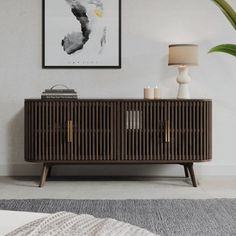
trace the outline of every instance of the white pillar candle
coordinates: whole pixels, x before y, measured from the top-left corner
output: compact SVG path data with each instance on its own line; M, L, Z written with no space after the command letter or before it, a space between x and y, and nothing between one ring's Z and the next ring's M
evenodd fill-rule
M154 99L154 88L146 87L148 88L144 88L144 99Z
M154 98L156 99L160 99L161 97L161 91L159 87L158 89L157 85L154 89Z

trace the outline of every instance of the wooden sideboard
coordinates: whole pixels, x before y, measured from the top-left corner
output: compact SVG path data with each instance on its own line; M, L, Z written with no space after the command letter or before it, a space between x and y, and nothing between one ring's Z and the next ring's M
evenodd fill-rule
M196 180L194 176L193 163L198 162L205 162L212 159L212 100L163 100L146 100L132 99L128 100L118 99L80 99L70 100L50 99L45 100L37 99L25 99L25 160L30 162L43 163L43 169L40 182L40 186L44 185L47 175L53 165L62 164L180 164L184 166L185 174L186 177L191 177L193 186L197 186Z

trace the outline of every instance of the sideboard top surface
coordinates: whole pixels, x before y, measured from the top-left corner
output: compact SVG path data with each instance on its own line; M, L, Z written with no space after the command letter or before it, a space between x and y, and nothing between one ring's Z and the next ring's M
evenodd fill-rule
M69 99L53 99L55 98L49 99L31 98L25 99L26 102L30 102L34 101L36 102L43 101L41 102L56 101L69 101L73 102L82 101L119 101L141 101L150 102L167 101L174 101L174 102L179 101L190 102L195 101L204 102L202 101L210 102L213 100L209 99L196 99L198 98L190 99L155 99L151 100L147 99L134 98L130 99L132 98L87 98Z

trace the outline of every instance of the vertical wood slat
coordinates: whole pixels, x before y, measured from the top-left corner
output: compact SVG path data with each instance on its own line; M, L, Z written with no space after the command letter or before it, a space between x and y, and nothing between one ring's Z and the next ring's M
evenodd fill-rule
M29 102L24 106L28 107L28 111L26 108L26 112L27 112L29 113L24 115L27 116L28 116L29 120L28 127L28 135L26 132L27 132L27 128L25 131L25 138L27 136L29 136L29 138L25 140L25 146L29 145L28 151L29 149L29 153L28 157L26 152L25 155L26 153L25 159L31 161L29 160L33 159L33 151L32 153L33 145L32 140L33 140L32 123L32 114L33 116L32 107L32 102ZM27 126L27 123L24 125ZM28 144L27 142L28 140Z
M96 118L96 127L95 131L96 137L96 145L95 143L96 147L95 160L98 160L99 158L99 106L98 102L95 102L95 106L96 106L95 110Z
M29 102L25 101L25 160L29 160L30 161L33 156L32 153L32 135L32 117L31 106L31 102ZM26 151L28 148L28 152Z
M44 103L41 103L41 115L40 113L41 119L41 123L40 121L41 125L41 157L43 161L45 158L45 117L44 119L45 115L45 108Z
M210 138L208 132L208 119L209 117L208 112L209 110L208 103L203 103L205 104L205 108L204 115L205 113L204 122L205 125L204 130L205 146L204 148L205 152L205 156L204 160L208 158L208 141Z
M167 118L168 118L167 115L167 105L165 100L163 103L162 121L163 123L163 140L164 138L163 143L163 155L162 160L167 160L167 144L165 138L166 140L166 134Z
M73 131L74 135L73 138L74 142L74 146L73 144L74 150L74 160L78 160L80 159L79 155L79 151L78 150L80 147L79 136L80 138L80 125L78 116L79 114L79 103L74 102L74 133Z
M189 139L189 143L190 151L189 149L190 160L193 155L193 138L192 140L193 132L193 124L192 120L193 122L193 117L192 110L193 104L191 103L189 103L189 124L190 130Z
M168 146L169 148L168 139L168 128L169 124L167 123L169 123L168 108L168 101L165 101L164 104L164 117L163 119L165 127L164 133L164 137L165 135L167 139L164 143L164 159L168 161Z
M87 147L88 161L89 161L93 160L91 158L91 151L92 153L91 146L91 135L92 137L91 129L92 131L91 124L92 120L91 117L92 119L91 114L91 102L88 102L88 106L87 107L88 111L87 122L88 126L87 133Z
M47 158L45 158L47 162L49 159L49 132L48 123L49 125L48 119L48 115L49 107L48 102L46 102L45 107L45 114L46 112L45 121L46 125L45 130L45 137L46 135L45 139L45 143L46 147L45 146L46 151L45 156Z
M165 139L165 126L164 111L165 110L164 106L164 102L161 102L160 105L161 105L160 112L161 129L161 151L160 160L163 161L164 159L164 155Z
M174 111L175 106L173 105L175 105L173 101L171 103L171 160L172 162L175 157L175 136L174 138L175 132L175 125L174 127L175 119L175 109Z
M203 133L202 131L203 141L203 161L206 157L206 111L207 113L206 107L206 103L203 102L202 105L203 106L202 109L203 109L202 114L203 112L202 116L203 122L202 120L202 125Z
M125 145L126 139L124 131L124 126L126 122L126 120L124 116L124 102L122 102L124 101L120 102L120 116L121 120L120 122L118 118L118 120L119 126L117 126L121 128L117 130L119 131L120 129L119 136L119 140L118 153L119 155L119 147L121 151L120 156L120 160L125 160L124 155Z
M80 102L81 112L80 118L81 120L81 128L80 133L81 131L81 138L80 136L81 142L81 160L84 161L85 159L85 154L84 156L85 150L84 151L85 143L84 145L85 137L85 119L84 104L83 102Z
M88 150L87 152L88 148L88 128L87 130L88 124L88 104L87 107L85 103L84 103L85 119L85 130L84 128L85 135L84 133L85 139L84 138L85 145L84 160L87 161L88 161Z
M35 150L34 154L37 161L38 161L38 153L37 155L38 147L38 141L37 134L38 136L37 127L37 118L38 114L37 110L38 104L36 101L34 108L34 124L33 128L34 136L35 149L34 152Z
M113 120L112 118L113 122L112 128L113 134L112 146L113 148L113 156L112 160L115 161L113 160L118 160L117 149L117 130L118 126L117 128L116 112L118 111L117 108L117 103L115 102L113 102L113 113L112 111ZM114 126L114 130L113 128Z
M143 160L146 161L146 154L147 156L146 151L146 142L145 138L147 134L146 131L146 118L145 120L146 116L146 103L144 100L143 105L143 115L142 119L143 123L143 135L142 133L143 137L142 136L143 140L143 144L142 142L143 152Z
M41 110L41 104L39 101L38 106L38 119L37 117L38 121L37 127L38 133L38 154L37 152L38 156L38 160L41 161L42 159L42 135L41 118L42 113Z
M106 151L107 155L106 160L110 161L111 160L110 157L111 159L110 154L110 137L111 133L110 126L110 117L111 105L109 101L107 104L106 102L106 120L107 130L106 134L107 138L106 136L106 141L105 141L107 145L107 149Z
M69 114L70 116L69 111L68 102L65 102L64 107L65 105L65 115L64 113L65 117L65 135L66 139L65 146L65 159L68 160L69 160L70 156L70 143L68 141L69 136L68 133L68 127L69 129L68 124L69 126L68 122L70 119Z
M146 130L147 128L146 142L147 158L146 160L149 161L150 159L150 102L147 102L146 105Z
M134 102L130 102L131 112L131 161L135 161L135 152L134 148L135 142L134 144L135 138L134 140L135 135L134 137L135 129L135 109L134 104L135 106Z
M74 144L75 140L74 137L75 129L74 131L75 126L74 111L74 102L71 102L70 105L70 112L69 110L70 116L71 125L70 123L71 126L70 131L71 132L73 133L70 135L72 139L71 140L70 149L71 147L71 158L74 162L75 161L74 150Z
M121 102L119 101L114 103L116 104L115 106L116 108L114 112L115 122L116 120L115 133L116 133L115 138L116 139L115 146L116 147L115 149L117 157L116 159L117 161L121 161L122 159L122 150L124 139L121 135L122 131L121 130L122 128L121 123L122 117Z
M209 133L209 142L210 150L209 155L211 159L212 157L212 102L209 103L211 104L208 104L210 108L209 110L208 108L209 115L208 119L209 125L209 131L208 129Z
M51 159L54 161L56 161L56 154L55 150L56 146L55 141L55 124L56 126L55 121L55 102L51 103L51 133L52 149L52 154Z
M199 150L199 108L198 110L199 106L198 102L196 102L195 107L196 109L195 114L196 130L196 154L198 160L200 155Z
M91 160L94 161L95 147L95 118L94 105L94 101L92 101L91 104L91 132L90 130L91 136Z
M204 109L202 105L202 102L200 102L199 112L200 114L200 150L201 160L204 160L203 157L204 159L203 148L204 137L203 132L203 109Z
M28 107L26 102L24 102L24 129L25 127L24 134L24 157L26 160L29 155L29 140L28 140L30 132L29 131L29 107Z
M191 131L192 129L191 136L191 145L192 143L191 150L191 156L195 158L195 152L194 147L195 143L194 145L195 141L195 129L194 124L195 126L194 121L194 115L195 113L194 108L194 104L191 104L191 114L190 112L191 120Z
M101 160L102 156L102 111L103 105L102 107L102 103L100 100L99 105L99 122L100 120L99 124L100 122L99 127L99 137L100 135L99 140L99 155Z
M142 146L143 148L142 143L143 125L143 109L142 104L144 103L140 102L138 104L139 112L140 110L139 120L140 118L139 123L139 143L138 141L139 149L139 155L138 160L141 161L142 161L142 155L143 157L142 152L143 149Z
M150 102L149 111L149 130L150 134L149 139L149 147L150 151L149 152L150 156L149 159L150 161L153 160L153 130L154 132L153 127L153 102Z
M61 162L64 158L64 146L63 146L65 141L64 138L64 127L65 123L64 125L63 113L64 105L63 107L63 102L60 102L59 110L60 114L60 132L59 130L60 134L60 160Z
M30 103L27 103L29 109L28 109L29 125L29 132L28 130L29 135L28 142L29 140L28 146L29 144L29 154L28 159L30 160L34 159L33 156L34 158L33 153L33 138L32 123L33 119L32 117L33 113L32 108L32 102L28 102ZM26 144L27 146L27 143Z
M124 159L122 159L126 161L128 160L127 157L128 155L127 154L128 150L127 145L128 139L127 135L128 129L127 121L128 123L127 111L126 113L127 109L127 102L124 102L123 118L124 120L123 126L124 140Z
M187 142L186 144L187 140L186 142L187 138L187 130L188 132L186 125L186 102L182 102L182 118L181 116L182 122L183 135L182 144L183 156L183 160L187 160L186 146Z
M90 103L88 100L88 102L84 104L85 108L85 157L86 161L90 161L90 152L89 147L90 133L89 135L90 127L90 122L89 118L90 116Z
M75 105L73 101L72 101L70 105L70 119L71 123L70 126L71 124L70 132L72 132L71 137L71 158L74 162L76 160L75 155L75 150L74 146L75 142L75 134L76 130L74 129L78 129L76 125L75 114Z
M67 134L67 127L68 129L67 125L68 127L67 120L67 102L63 102L63 115L64 131L64 140L63 145L64 143L63 148L63 159L68 160L68 152L67 143L68 139Z
M48 103L48 121L47 119L48 127L47 131L48 139L48 160L53 160L52 157L52 114L51 107L52 103L50 100Z
M157 160L157 152L156 152L158 148L157 139L157 124L159 123L157 119L156 108L156 103L157 102L153 103L153 159L154 161Z
M210 156L210 144L209 146L210 140L210 134L209 130L210 132L209 122L210 116L210 112L208 112L212 109L209 109L209 104L207 104L207 111L206 124L206 128L207 142L206 140L207 149L206 147L207 156Z
M55 140L55 144L56 154L56 158L54 158L58 161L60 160L59 147L60 147L59 138L59 110L58 112L59 106L59 102L55 102L54 107L55 105L55 137L56 135Z
M135 148L136 152L135 156L135 160L139 161L139 141L140 125L140 114L141 112L139 108L139 104L136 100L135 106L136 114L136 123L135 138Z
M206 158L207 158L209 154L207 153L209 153L208 150L208 140L210 140L209 133L208 123L208 119L210 119L209 116L208 111L209 113L209 105L210 104L206 103L206 109L205 113L206 111L205 122L205 130L206 142L205 140L206 146L206 150L205 155L206 153Z
M132 104L130 101L128 104L128 108L129 114L128 112L129 120L129 159L127 160L132 161L133 156L132 153L132 133L133 125L132 121L133 123L132 114L133 116L132 111Z
M115 125L114 116L114 111L115 105L114 107L114 102L111 102L111 113L110 115L111 119L110 117L111 121L111 139L110 143L111 147L111 161L115 160L116 156L115 158L114 148L115 140L114 136L114 132L115 128L114 130Z
M103 132L102 141L103 157L103 161L107 160L106 159L106 136L105 138L106 132L106 124L105 120L106 110L105 102L103 102L102 107L103 107L102 114L102 134Z
M130 149L131 145L130 141L131 141L130 137L131 127L131 123L130 108L130 104L131 103L127 102L126 116L127 122L126 128L127 140L127 150L126 154L127 152L126 160L129 161L131 157L131 154Z
M192 115L193 121L192 119L193 125L192 124L193 129L193 133L192 138L193 142L192 140L193 148L193 157L196 158L197 158L196 151L196 147L195 149L196 143L196 124L195 120L197 119L195 119L196 113L196 105L197 104L193 103L192 107L192 111L193 117Z
M157 160L161 160L161 142L162 140L160 132L161 130L162 122L160 116L160 107L161 103L159 102L157 103L156 104L156 115L157 119L156 123L157 133L157 137L156 135L157 139Z
M190 132L189 121L189 102L186 102L185 105L185 111L186 127L186 136L185 134L186 138L186 158L188 161L190 156L189 149L189 132L190 134L189 130Z
M167 160L170 161L171 159L171 155L170 157L171 152L171 148L170 143L172 142L171 135L171 123L172 119L170 113L170 101L167 101L167 130L168 128L167 133L168 133L167 136L168 136L167 139L168 137L167 146Z
M185 147L186 146L185 143L186 138L185 133L186 135L185 119L185 111L184 113L185 107L185 103L183 102L181 102L181 122L182 120L181 125L182 136L181 140L182 144L181 142L182 150L182 160L183 162L186 158Z
M94 102L92 102L92 160L95 161L96 159L95 160L96 150L96 123L95 119L96 117L95 111L96 107L96 103Z

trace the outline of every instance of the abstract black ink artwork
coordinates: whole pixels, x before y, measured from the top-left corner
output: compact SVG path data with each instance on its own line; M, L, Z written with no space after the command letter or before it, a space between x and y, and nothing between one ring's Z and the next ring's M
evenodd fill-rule
M121 63L121 4L120 0L43 0L43 68L121 68Z

